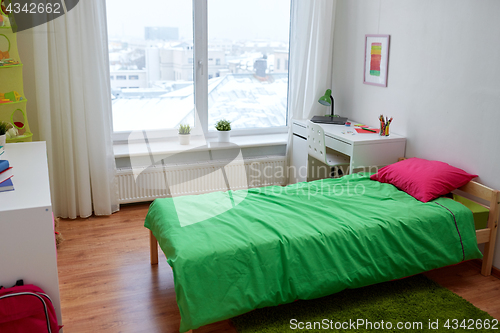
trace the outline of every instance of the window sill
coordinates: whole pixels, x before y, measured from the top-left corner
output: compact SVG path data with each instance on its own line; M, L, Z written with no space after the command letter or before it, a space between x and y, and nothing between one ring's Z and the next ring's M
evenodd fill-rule
M205 141L202 137L191 137L190 145L180 145L177 137L167 140L155 141L149 142L149 147L142 142L129 144L119 143L114 144L113 147L115 158L131 157L136 156L146 156L150 154L172 154L189 151L190 152L228 149L238 147L243 148L287 145L288 133L282 133L280 134L255 135L243 136L237 136L231 137L229 143L218 142L216 138L210 138Z

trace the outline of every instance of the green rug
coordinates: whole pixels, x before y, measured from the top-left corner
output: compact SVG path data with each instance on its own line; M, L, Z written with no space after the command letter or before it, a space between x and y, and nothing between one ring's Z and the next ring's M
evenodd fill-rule
M269 332L461 332L490 332L500 330L500 325L497 320L454 293L421 275L417 275L409 278L383 283L362 288L344 291L333 295L318 299L305 301L298 301L288 304L255 310L232 319L234 325L240 333Z

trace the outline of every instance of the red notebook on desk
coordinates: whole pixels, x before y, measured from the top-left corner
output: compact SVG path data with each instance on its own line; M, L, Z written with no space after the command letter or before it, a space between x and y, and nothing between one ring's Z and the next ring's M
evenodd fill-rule
M5 170L1 172L0 173L0 184L9 179L12 177L13 177L13 172L12 167L10 167Z
M368 128L372 131L368 131L364 129L361 127L357 127L354 129L358 132L357 133L376 134L380 133L380 129L371 128L367 127L365 128Z

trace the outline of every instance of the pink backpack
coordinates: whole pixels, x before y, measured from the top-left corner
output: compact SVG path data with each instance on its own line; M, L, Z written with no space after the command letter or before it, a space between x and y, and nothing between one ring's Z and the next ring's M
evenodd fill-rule
M63 327L58 325L56 314L49 296L45 294L42 289L34 285L24 285L22 280L19 280L14 287L8 288L0 287L0 332L19 333L34 333L42 332L57 333Z

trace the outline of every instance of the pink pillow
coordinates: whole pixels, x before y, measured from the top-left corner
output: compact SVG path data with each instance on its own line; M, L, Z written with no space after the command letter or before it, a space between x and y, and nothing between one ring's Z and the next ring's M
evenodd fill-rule
M433 161L417 158L410 158L382 168L375 174L369 178L384 183L388 183L393 185L417 199L423 202L427 202L450 192L464 185L478 175L472 175L460 169L443 162L437 161Z

